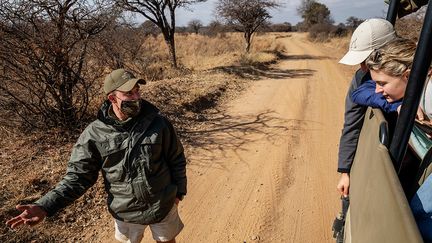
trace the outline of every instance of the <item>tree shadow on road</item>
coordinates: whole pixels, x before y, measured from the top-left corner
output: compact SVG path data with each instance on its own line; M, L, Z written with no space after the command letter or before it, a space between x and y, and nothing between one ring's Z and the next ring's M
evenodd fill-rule
M291 78L301 78L311 76L315 70L307 69L289 69L285 70L276 68L271 68L267 66L261 65L255 65L251 66L231 66L219 67L214 70L220 70L227 73L236 75L242 78L254 80L258 80L264 78L280 79Z
M236 75L242 78L248 79L257 80L264 78L280 79L291 78L302 78L310 76L315 72L315 70L309 69L283 69L274 67L273 64L275 64L280 60L315 60L330 59L326 56L300 55L287 55L280 52L270 52L278 57L273 61L261 63L255 63L239 65L223 66L217 67L212 70L214 70Z
M327 56L323 56L305 55L287 55L280 52L273 52L278 58L278 60L318 60L331 59L335 59Z
M265 145L279 145L288 141L298 143L300 137L303 132L307 130L316 130L321 129L321 123L309 120L287 119L280 118L276 112L268 110L257 115L232 116L217 110L215 110L208 118L199 125L197 129L180 131L183 140L191 146L192 157L196 157L193 164L196 166L205 168L212 167L212 168L225 169L223 165L218 162L222 158L226 158L228 153L232 154L234 152L242 162L247 163L247 161L242 161L240 153L249 152L254 153L258 151L248 151L249 145L255 143ZM266 149L270 151L272 147L262 147L262 149ZM199 151L199 156L194 152Z

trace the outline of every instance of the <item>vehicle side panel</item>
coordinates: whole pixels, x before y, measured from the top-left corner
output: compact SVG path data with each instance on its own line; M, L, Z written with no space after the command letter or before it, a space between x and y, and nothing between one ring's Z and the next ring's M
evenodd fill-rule
M350 201L349 218L350 222L346 224L347 229L344 231L350 234L350 242L356 243L371 242L389 242L393 243L418 242L423 242L412 214L409 205L399 181L398 177L394 169L388 150L380 141L379 132L381 123L386 123L386 122L380 110L368 108L360 137L355 159L351 171Z

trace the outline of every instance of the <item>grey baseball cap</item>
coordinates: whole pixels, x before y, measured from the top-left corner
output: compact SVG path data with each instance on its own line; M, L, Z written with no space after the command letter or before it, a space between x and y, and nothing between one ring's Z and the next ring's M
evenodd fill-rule
M132 90L137 83L141 84L145 84L146 82L145 80L140 78L136 78L131 72L124 69L117 69L113 71L108 75L107 75L104 81L104 92L107 94L115 90L117 90L125 92Z
M373 50L378 49L388 42L396 38L397 37L392 24L384 19L372 18L374 19L369 19L360 24L353 33L350 41L349 50L345 55L339 62L340 63L348 65L356 65L366 60L367 57L371 54Z

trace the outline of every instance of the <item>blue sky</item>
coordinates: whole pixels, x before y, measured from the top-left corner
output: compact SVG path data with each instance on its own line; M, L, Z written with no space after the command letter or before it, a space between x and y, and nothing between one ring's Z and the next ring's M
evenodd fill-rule
M335 23L345 23L345 21L348 17L353 16L364 19L374 17L384 17L387 10L387 6L384 2L384 0L318 0L318 2L325 4L330 10ZM190 10L184 9L179 9L176 14L177 26L185 26L191 19L199 19L205 24L207 24L214 19L215 19L214 10L217 0L207 0L207 2L195 4L190 6ZM273 10L270 12L272 16L271 22L275 23L290 22L291 24L295 24L303 19L298 15L296 10L302 0L281 0L278 2L284 5L281 8Z

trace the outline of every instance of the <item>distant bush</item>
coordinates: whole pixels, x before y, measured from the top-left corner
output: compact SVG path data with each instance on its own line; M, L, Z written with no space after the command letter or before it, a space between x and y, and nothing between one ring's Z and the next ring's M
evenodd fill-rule
M323 42L327 41L331 38L336 37L342 37L347 35L348 31L348 30L344 25L340 25L336 26L330 24L324 23L319 23L321 24L316 24L310 27L309 30L309 39L316 41Z
M215 20L205 27L204 28L203 32L208 36L213 37L219 35L217 34L222 34L222 35L228 31L228 27L220 22Z
M273 24L269 26L271 31L276 32L289 32L293 31L292 29L292 25L290 23L286 22L285 23L279 24Z
M308 27L304 21L302 22L298 22L294 27L294 31L301 32L306 32L308 31Z
M350 31L349 28L347 28L344 24L340 24L336 26L335 25L331 33L331 36L334 37L342 37L347 36L349 31Z
M309 38L313 40L322 42L327 41L331 36L332 31L333 33L334 27L335 26L328 24L314 24L316 25L312 25L309 29Z

